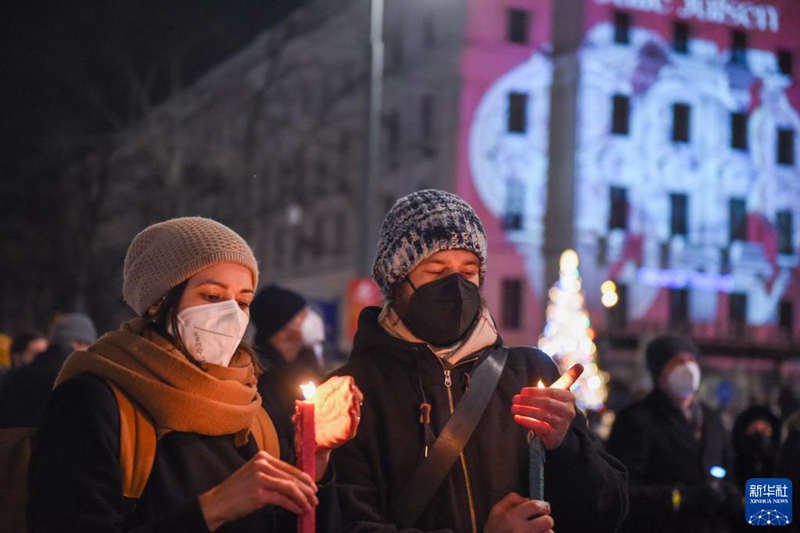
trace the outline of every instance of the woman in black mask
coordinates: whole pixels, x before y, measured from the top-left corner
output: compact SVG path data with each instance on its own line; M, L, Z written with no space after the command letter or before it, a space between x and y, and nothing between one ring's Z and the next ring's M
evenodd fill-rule
M739 485L743 488L748 479L757 478L772 477L774 469L776 453L780 442L780 425L776 416L766 406L753 405L741 413L735 421L732 434L735 457L736 475Z

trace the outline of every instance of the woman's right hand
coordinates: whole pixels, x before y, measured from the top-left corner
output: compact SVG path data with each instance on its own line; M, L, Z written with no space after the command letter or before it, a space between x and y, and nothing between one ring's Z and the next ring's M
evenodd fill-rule
M554 522L550 515L550 503L538 500L531 500L513 492L508 494L491 509L487 523L484 529L484 533L553 533Z
M312 509L318 502L316 495L317 487L310 477L295 467L276 458L263 451L259 451L255 456L220 484L199 496L199 502L206 524L212 532L223 524L245 516L267 505L276 505L297 514L301 514Z

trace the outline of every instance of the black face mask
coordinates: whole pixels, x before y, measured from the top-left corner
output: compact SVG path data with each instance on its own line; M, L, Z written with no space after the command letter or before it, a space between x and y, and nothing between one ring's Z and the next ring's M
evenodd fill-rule
M408 328L415 336L436 346L449 346L460 340L473 325L479 314L481 305L479 288L461 275L456 273L416 288L411 285L415 292L411 295L405 315L400 317Z
M772 443L772 437L764 433L757 432L746 437L746 451L753 455L764 457L771 457L774 453Z

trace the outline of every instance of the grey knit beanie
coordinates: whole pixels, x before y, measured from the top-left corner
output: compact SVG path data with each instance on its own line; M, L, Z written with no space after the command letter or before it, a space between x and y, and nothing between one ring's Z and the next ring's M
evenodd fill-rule
M482 283L485 277L487 256L486 236L481 221L471 206L455 194L439 190L421 190L400 198L388 212L382 224L376 257L373 266L373 276L385 297L390 299L395 284L403 280L417 265L428 257L442 250L461 249L475 253L480 261L480 277Z
M131 242L125 259L123 277L123 299L141 316L171 289L201 271L216 264L227 262L238 263L250 269L253 276L254 288L258 283L258 269L257 262L249 246L237 233L220 223L210 219L199 217L187 217L173 219L150 226L139 233Z
M97 332L94 324L91 318L84 314L75 312L63 315L54 325L50 340L51 344L60 344L65 345L71 342L78 342L89 345L93 344L97 339Z

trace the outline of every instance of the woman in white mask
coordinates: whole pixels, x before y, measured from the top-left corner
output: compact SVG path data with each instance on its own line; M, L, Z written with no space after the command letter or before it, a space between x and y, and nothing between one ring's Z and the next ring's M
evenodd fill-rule
M73 353L62 370L41 426L30 465L29 531L156 531L213 531L225 524L225 531L283 531L292 529L294 516L318 506L318 526L335 532L336 500L327 467L330 450L354 437L359 419L361 397L351 378L337 378L319 386L317 397L317 479L312 479L290 464L294 450L280 447L274 424L263 408L256 384L260 370L254 351L241 340L249 320L249 306L258 282L257 263L248 245L234 231L212 220L194 217L169 220L146 228L131 242L124 265L123 296L139 317L106 334L87 350Z

